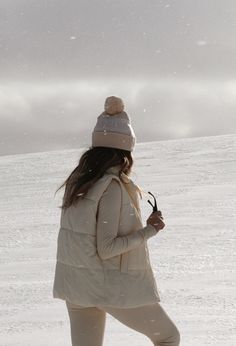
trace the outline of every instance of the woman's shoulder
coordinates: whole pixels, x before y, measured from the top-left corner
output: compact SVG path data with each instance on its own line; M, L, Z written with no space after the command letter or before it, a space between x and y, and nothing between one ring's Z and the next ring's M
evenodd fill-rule
M120 196L121 196L121 187L120 182L116 179L112 177L103 193L104 194L109 194L113 196L115 197L113 198L116 198Z
M116 176L112 174L105 174L95 182L91 188L89 190L86 195L86 198L99 200L105 191L116 193L121 189L119 185L120 185L120 179ZM109 186L109 190L108 188Z

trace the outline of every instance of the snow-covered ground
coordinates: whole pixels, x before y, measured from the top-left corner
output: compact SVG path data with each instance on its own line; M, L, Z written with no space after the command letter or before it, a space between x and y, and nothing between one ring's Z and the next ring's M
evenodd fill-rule
M148 241L151 260L159 289L163 306L179 328L182 340L181 345L188 346L210 345L215 346L236 346L236 340L236 218L236 134L145 143L138 143L133 153L135 164L132 179L147 191L151 191L157 196L158 206L162 211L166 224L166 228ZM54 192L77 164L80 155L84 149L67 150L6 156L0 157L0 204L1 221L0 226L0 346L16 345L23 346L71 346L70 339L69 321L64 301L52 298L52 289L56 252L56 241L58 230L62 189L54 198ZM107 319L104 346L120 346L132 344L136 346L152 345L147 337L125 326L107 314ZM144 225L152 207L147 203L148 195L141 202Z

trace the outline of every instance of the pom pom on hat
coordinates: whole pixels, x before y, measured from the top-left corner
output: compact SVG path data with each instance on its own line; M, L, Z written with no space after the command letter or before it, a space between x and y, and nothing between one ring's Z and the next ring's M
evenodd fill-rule
M110 115L114 115L118 113L121 113L124 109L124 104L121 98L114 96L108 96L105 101L104 108L105 112Z

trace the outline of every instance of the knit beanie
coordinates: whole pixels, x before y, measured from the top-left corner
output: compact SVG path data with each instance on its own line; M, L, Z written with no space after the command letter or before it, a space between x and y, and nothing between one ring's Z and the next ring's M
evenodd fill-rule
M124 110L124 104L121 98L114 96L110 96L106 98L104 106L104 110L97 118L97 122L92 134L92 146L95 147L99 146L116 148L131 151L133 151L136 141L136 137L133 129L131 125L130 117L128 115Z

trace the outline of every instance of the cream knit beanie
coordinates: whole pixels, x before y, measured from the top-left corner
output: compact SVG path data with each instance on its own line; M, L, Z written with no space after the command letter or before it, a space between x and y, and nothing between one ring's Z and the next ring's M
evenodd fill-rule
M136 137L133 129L131 125L130 119L128 115L124 110L124 104L121 98L114 96L110 96L106 98L104 106L104 110L97 118L97 122L92 134L92 146L95 147L99 146L116 148L131 151L133 151L136 141Z

